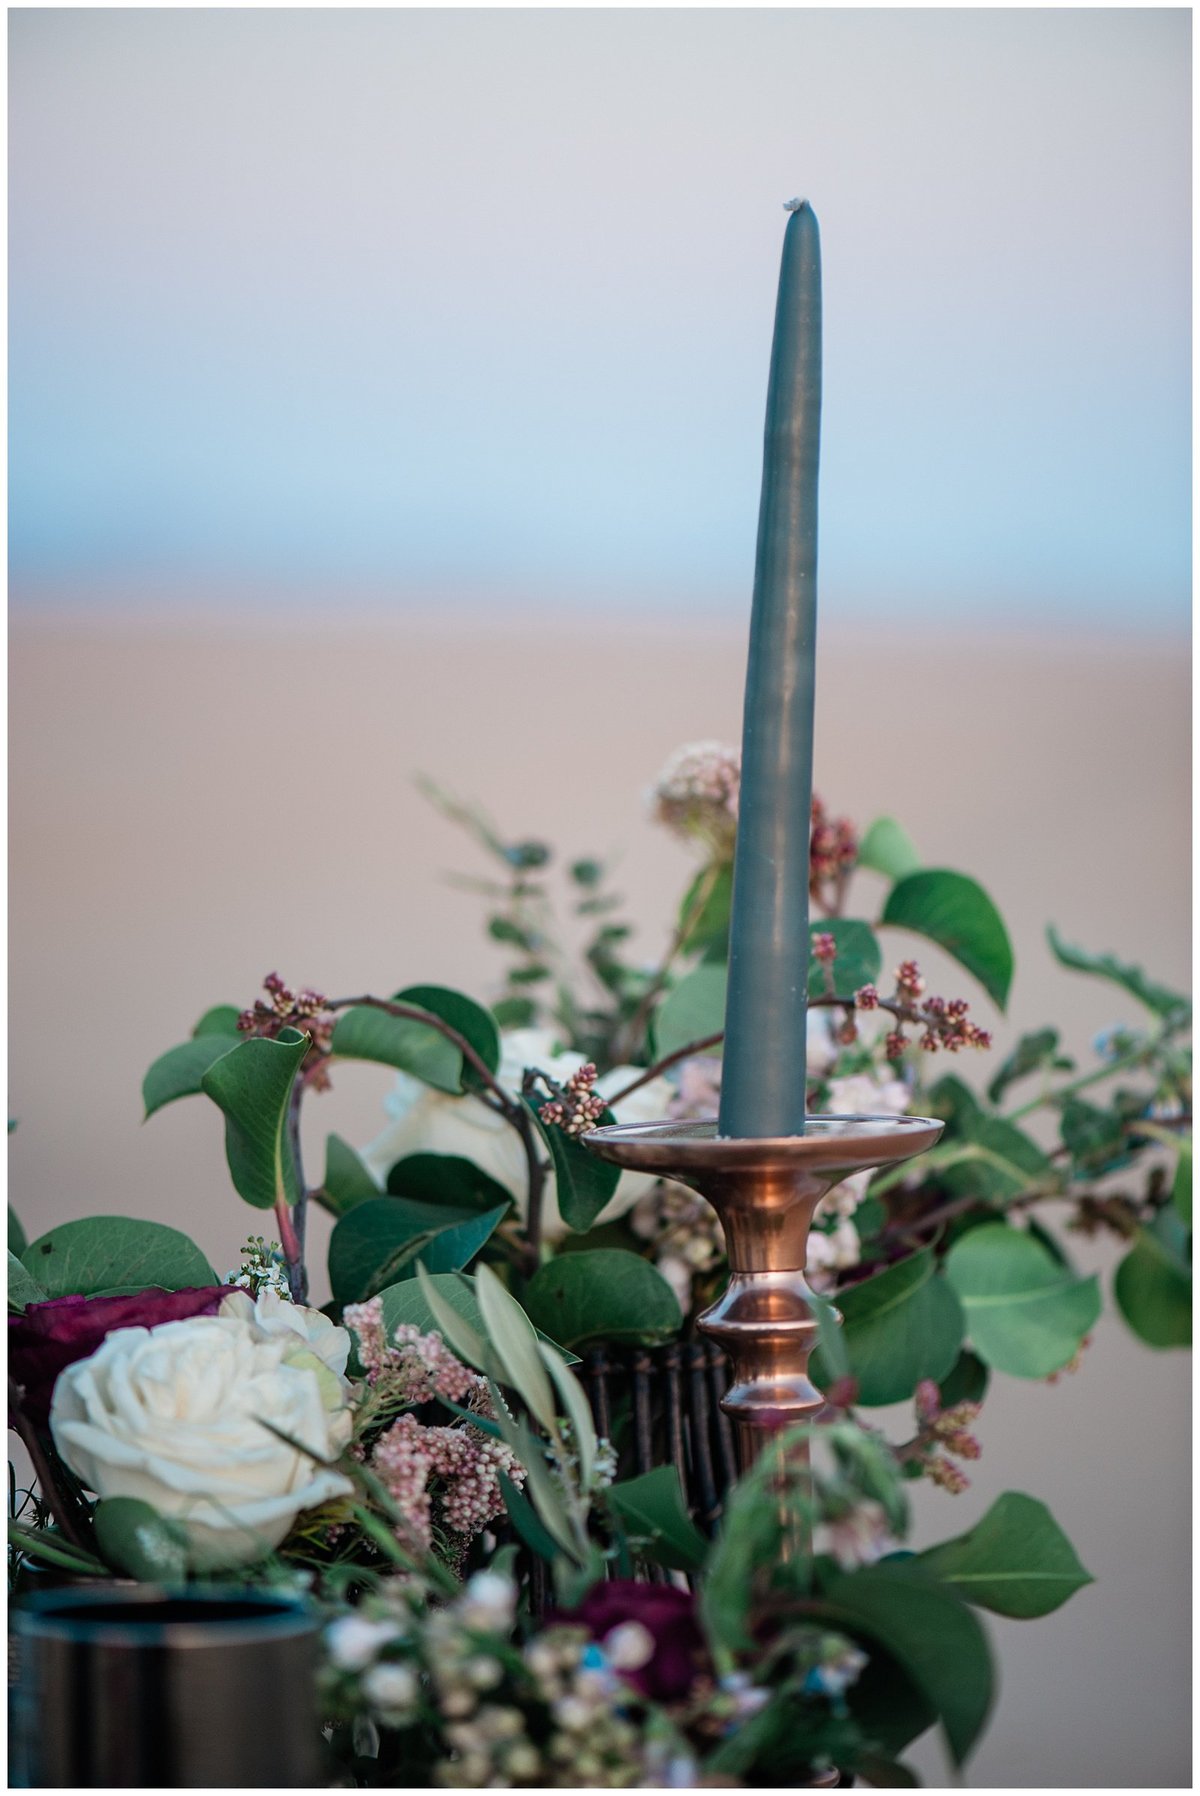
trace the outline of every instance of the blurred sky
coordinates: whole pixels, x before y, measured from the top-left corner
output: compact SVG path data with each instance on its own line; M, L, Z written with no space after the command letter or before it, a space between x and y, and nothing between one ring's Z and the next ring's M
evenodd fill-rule
M745 610L752 576L767 363L785 199L804 193L821 217L825 261L826 367L821 543L822 614L1184 628L1190 564L1190 13L1181 10L18 10L10 11L10 551L14 602L297 603L308 592L405 604L474 601Z

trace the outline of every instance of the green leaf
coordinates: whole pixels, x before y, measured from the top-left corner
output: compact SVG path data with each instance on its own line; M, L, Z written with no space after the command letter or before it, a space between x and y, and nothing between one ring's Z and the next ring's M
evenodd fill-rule
M1165 1020L1181 1023L1190 1016L1191 1007L1188 998L1150 980L1141 968L1118 961L1112 954L1092 954L1064 943L1053 925L1049 925L1046 932L1049 945L1058 962L1065 967L1109 980L1117 984L1154 1013Z
M487 1337L500 1363L504 1382L519 1395L528 1409L546 1431L553 1434L556 1425L557 1411L551 1383L539 1351L535 1328L525 1312L487 1265L480 1265L476 1274L476 1294L484 1321Z
M883 1563L836 1577L824 1590L817 1605L819 1613L838 1627L880 1643L898 1662L937 1714L954 1761L961 1766L983 1729L993 1698L993 1669L985 1635L972 1611L951 1591L910 1562Z
M942 1409L951 1409L964 1402L982 1403L990 1380L989 1368L970 1349L964 1349L947 1375L939 1381L939 1391Z
M457 1355L479 1370L485 1370L486 1348L486 1328L476 1295L474 1278L465 1274L430 1274L418 1264L416 1277L390 1286L380 1294L385 1327L390 1336L400 1324L413 1324L423 1333L434 1331L442 1333ZM539 1330L539 1338L569 1364L579 1364L578 1357ZM452 1337L448 1324L457 1324L457 1337Z
M921 864L918 853L903 827L891 817L883 816L873 821L860 842L858 852L858 865L879 872L895 882L917 871Z
M1061 1606L1073 1593L1094 1580L1080 1563L1073 1548L1043 1503L1018 1492L1005 1492L993 1504L981 1521L968 1532L917 1555L917 1563L942 1582L948 1583L967 1601L1002 1615L1022 1619L1044 1616Z
M1188 1135L1179 1139L1178 1150L1171 1200L1177 1212L1190 1230L1192 1220L1193 1148L1192 1137Z
M964 1308L969 1336L978 1355L995 1369L1025 1378L1044 1378L1068 1364L1099 1317L1101 1301L1096 1277L1078 1278L1062 1267L1036 1238L997 1221L973 1229L958 1240L947 1255L946 1273Z
M388 1196L377 1196L355 1205L335 1226L329 1245L328 1268L333 1295L341 1304L360 1302L395 1282L407 1266L407 1276L415 1276L415 1261L419 1258L430 1273L454 1273L469 1263L494 1232L509 1206L509 1201L489 1212L464 1211Z
M331 1046L335 1056L387 1065L405 1072L450 1095L459 1095L463 1088L463 1062L461 1052L431 1024L394 1016L370 1006L355 1006L340 1015L333 1031Z
M539 1338L538 1345L539 1354L557 1393L559 1408L570 1428L572 1446L578 1462L579 1485L583 1491L590 1490L595 1469L598 1441L588 1398L577 1378L566 1368L558 1350L552 1348Z
M115 1496L99 1503L94 1514L96 1541L103 1558L114 1568L137 1580L160 1585L181 1585L187 1578L187 1535L182 1525L161 1516L149 1503L133 1497Z
M1000 1203L1027 1190L1031 1185L1056 1181L1055 1166L1031 1137L1007 1120L978 1111L965 1124L961 1133L965 1139L957 1149L946 1148L939 1178L951 1194L974 1195L983 1200Z
M10 1311L21 1312L29 1305L45 1301L47 1294L18 1257L10 1248L8 1255L7 1307Z
M534 1000L524 996L506 995L497 1000L492 1009L496 1022L501 1029L514 1030L533 1026L537 1018L538 1008Z
M1130 1148L1125 1129L1125 1119L1118 1111L1095 1106L1075 1094L1062 1103L1060 1127L1063 1141L1071 1153L1073 1176L1082 1179L1097 1176L1129 1158Z
M237 1026L241 1013L236 1005L218 1005L207 1010L192 1029L192 1037L197 1038L207 1035L222 1035L242 1039Z
M727 973L725 965L716 962L703 964L692 971L671 990L656 1013L653 1028L654 1053L656 1058L664 1058L689 1044L723 1030Z
M732 864L710 864L702 868L690 885L681 903L679 914L680 947L684 952L705 954L709 958L722 960L726 957L731 913L732 885Z
M607 1503L622 1525L635 1548L666 1569L696 1572L706 1560L708 1543L689 1517L676 1466L668 1463L640 1476L611 1485L606 1492Z
M1173 1208L1160 1211L1151 1226L1139 1229L1133 1247L1116 1268L1113 1293L1126 1323L1141 1340L1155 1349L1190 1346L1192 1338L1192 1278L1187 1252L1187 1231Z
M501 1056L500 1036L495 1018L489 1010L457 991L436 985L416 985L395 994L395 1001L414 1005L440 1018L466 1040L493 1075L499 1067ZM462 1064L460 1080L462 1090L482 1089L483 1082L476 1070L464 1060Z
M31 1243L20 1258L49 1298L72 1294L89 1296L117 1289L136 1291L150 1287L171 1290L212 1286L219 1282L199 1248L183 1233L160 1223L120 1217L92 1217L59 1225Z
M258 1038L247 1039L211 1065L201 1080L201 1088L218 1106L226 1116L226 1158L236 1191L248 1202L259 1208L272 1208L280 1200L293 1205L299 1197L296 1169L286 1126L294 1082L310 1044L307 1034L294 1040Z
M167 1104L181 1098L201 1094L203 1077L214 1063L247 1039L241 1035L206 1032L167 1051L152 1064L143 1080L142 1094L146 1119Z
M878 1406L908 1399L923 1379L939 1380L949 1372L958 1357L963 1335L963 1314L954 1292L937 1271L932 1248L926 1248L838 1294L837 1303L843 1314L843 1333L850 1370L859 1387L858 1401L865 1406ZM812 1361L812 1376L820 1388L826 1388L831 1378L820 1349Z
M552 1563L559 1557L560 1549L553 1537L540 1521L532 1505L504 1472L499 1472L499 1485L507 1513L519 1538L536 1554L548 1563Z
M1020 1035L1016 1045L1003 1062L988 1085L988 1098L994 1104L998 1104L1009 1086L1041 1068L1068 1070L1074 1064L1058 1053L1059 1031L1053 1028L1045 1028Z
M589 1228L614 1195L621 1176L620 1168L599 1159L556 1125L543 1123L538 1113L539 1101L522 1098L549 1153L555 1174L557 1202L561 1217L570 1229L582 1233ZM607 1110L601 1120L609 1124L615 1120Z
M22 1225L10 1202L8 1206L8 1247L10 1252L19 1257L27 1244L27 1238Z
M837 917L822 919L810 926L810 940L816 933L828 933L834 937L836 954L831 967L836 996L848 999L863 985L876 983L880 975L882 959L880 946L870 926L860 920ZM810 958L808 977L808 993L810 997L820 996L827 991L826 968L814 958Z
M511 1202L511 1193L467 1158L433 1153L412 1154L394 1164L388 1172L386 1188L390 1194L431 1204L456 1206L464 1211L488 1209Z
M620 1249L579 1250L547 1261L534 1276L525 1291L525 1305L532 1320L555 1339L575 1349L594 1340L653 1345L671 1338L682 1327L682 1315L674 1291L660 1273L642 1256Z
M334 1132L327 1135L325 1173L319 1201L337 1217L343 1216L358 1205L380 1196L380 1190L372 1174L352 1147Z
M907 875L890 890L880 923L900 927L934 941L977 978L1002 1012L1005 1008L1014 969L1013 953L1007 930L991 899L977 882L962 874L947 870L926 870Z

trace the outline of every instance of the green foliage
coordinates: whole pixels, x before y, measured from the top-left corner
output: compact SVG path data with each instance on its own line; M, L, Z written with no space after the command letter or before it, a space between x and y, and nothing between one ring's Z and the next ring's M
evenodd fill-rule
M933 1250L927 1247L837 1295L850 1373L859 1383L858 1401L867 1406L884 1405L909 1398L923 1379L939 1380L949 1372L958 1357L964 1330L963 1314L955 1293L937 1270ZM812 1375L821 1388L828 1388L832 1376L822 1347L812 1359Z
M247 1039L239 1034L207 1031L167 1051L152 1064L143 1080L142 1094L146 1119L167 1104L184 1097L201 1094L203 1077L217 1061Z
M1026 1378L1044 1378L1069 1363L1098 1318L1101 1300L1096 1277L1077 1278L1030 1235L998 1221L973 1228L956 1242L946 1258L946 1275L963 1305L969 1336L977 1355L995 1369Z
M352 1147L335 1133L329 1133L326 1142L326 1159L323 1185L316 1195L323 1205L336 1216L343 1216L357 1205L380 1195L379 1188L372 1174Z
M492 1074L496 1073L500 1063L501 1049L497 1024L491 1012L471 999L451 989L434 985L415 985L395 994L395 1002L414 1005L438 1017L465 1039ZM473 1090L482 1088L483 1081L474 1067L464 1059L462 1063L461 1084L463 1089Z
M651 1346L668 1339L682 1327L682 1316L674 1292L659 1272L643 1257L617 1248L577 1251L545 1262L532 1279L525 1292L526 1306L531 1319L549 1335L574 1349L599 1340Z
M93 1217L60 1225L31 1242L20 1259L48 1297L136 1292L148 1288L176 1290L215 1285L218 1281L204 1255L184 1233L159 1223L120 1217Z
M815 1607L819 1616L870 1645L879 1643L899 1662L938 1717L955 1764L962 1765L982 1730L993 1700L994 1676L987 1640L971 1609L946 1585L933 1579L915 1562L883 1563L836 1576L824 1585Z
M653 1050L656 1058L664 1058L693 1042L723 1030L727 974L724 963L704 963L692 971L671 990L657 1011L653 1025Z
M891 817L883 816L873 821L861 839L858 852L858 865L881 873L893 881L898 881L919 870L921 864L919 855L903 827Z
M1097 1107L1077 1095L1071 1095L1062 1103L1060 1127L1063 1142L1070 1151L1073 1175L1082 1180L1097 1177L1127 1161L1130 1156L1125 1117L1117 1109Z
M490 1345L495 1351L503 1378L520 1396L530 1412L545 1429L553 1431L556 1418L555 1398L548 1372L539 1352L537 1336L533 1325L521 1307L487 1266L481 1264L476 1275L476 1294Z
M713 862L704 867L695 877L684 896L680 907L677 925L680 949L685 953L721 960L726 959L732 902L732 863Z
M695 1573L705 1561L709 1545L689 1517L676 1466L669 1464L657 1467L641 1476L611 1485L606 1492L606 1502L620 1524L633 1551L669 1569Z
M983 1403L990 1379L990 1370L970 1349L964 1349L949 1372L939 1382L941 1409L951 1409L964 1402Z
M1014 968L1012 947L1006 928L991 899L977 882L962 874L946 870L926 870L909 874L894 885L885 903L881 924L898 926L936 942L979 980L980 984L1002 1011L1006 1006Z
M8 1253L7 1306L11 1312L22 1312L28 1305L45 1301L47 1293L17 1255L10 1249Z
M880 975L882 963L881 948L870 926L865 922L850 918L822 918L810 925L810 938L818 932L833 935L837 953L831 967L835 994L840 998L850 999L862 985L875 983ZM807 976L809 997L821 997L827 990L826 967L811 957Z
M390 1194L433 1204L453 1205L468 1211L494 1208L512 1202L505 1187L469 1160L460 1156L425 1153L417 1153L398 1161L389 1170L385 1188Z
M1189 1347L1192 1339L1192 1284L1189 1234L1174 1205L1162 1209L1149 1225L1139 1229L1133 1247L1117 1267L1114 1279L1114 1294L1121 1312L1133 1332L1151 1348Z
M224 1004L215 1006L206 1011L193 1028L192 1036L196 1038L208 1035L230 1036L240 1039L238 1024L240 1014L238 1006Z
M23 1227L10 1202L8 1206L8 1248L10 1252L19 1257L27 1244L27 1238Z
M334 1298L342 1304L362 1301L402 1278L414 1276L418 1257L430 1273L454 1273L469 1264L503 1219L510 1200L487 1212L379 1195L355 1205L337 1222L330 1241L328 1267Z
M169 1586L183 1584L187 1570L187 1535L182 1525L163 1517L147 1502L127 1496L116 1496L101 1502L94 1512L96 1544L105 1561L116 1570L138 1581Z
M554 1171L559 1212L568 1227L578 1232L586 1231L613 1197L621 1176L620 1168L599 1159L556 1125L543 1123L538 1113L539 1100L522 1099L549 1154ZM606 1124L616 1120L605 1110L600 1121Z
M1058 1053L1059 1031L1053 1028L1045 1028L1020 1035L1016 1045L1001 1064L988 1085L987 1094L992 1104L998 1104L1010 1086L1038 1070L1072 1070L1074 1062Z
M248 1038L212 1064L201 1078L201 1088L218 1106L226 1116L226 1158L235 1189L250 1205L271 1209L279 1200L293 1205L300 1194L294 1157L288 1135L287 1120L295 1081L309 1046L309 1037L290 1030L278 1039Z
M1092 1579L1077 1558L1075 1551L1043 1503L1019 1492L1006 1492L997 1499L980 1522L968 1532L917 1555L917 1564L957 1590L969 1602L1005 1616L1026 1619L1051 1613Z
M407 1073L450 1095L459 1095L463 1089L463 1060L461 1052L431 1024L394 1016L372 1006L354 1006L340 1015L332 1034L332 1052L337 1057L386 1065Z
M1058 962L1066 968L1079 971L1114 982L1172 1027L1181 1027L1190 1019L1191 1007L1187 997L1154 982L1139 967L1121 962L1113 954L1093 954L1065 943L1054 926L1047 927L1047 941Z

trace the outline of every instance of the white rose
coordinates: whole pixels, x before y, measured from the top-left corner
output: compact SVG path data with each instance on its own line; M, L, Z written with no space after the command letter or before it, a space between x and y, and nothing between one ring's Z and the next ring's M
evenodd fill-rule
M268 1288L263 1290L253 1300L245 1290L233 1291L221 1301L218 1314L252 1322L264 1339L273 1337L284 1340L289 1364L305 1364L305 1354L312 1357L327 1376L321 1381L327 1407L344 1402L349 1388L345 1376L351 1345L351 1335L318 1309L295 1303Z
M59 1453L87 1488L102 1498L129 1496L145 1500L162 1515L184 1523L192 1568L208 1571L251 1561L283 1540L298 1513L352 1490L349 1480L315 1461L335 1458L350 1437L350 1411L327 1406L316 1367L288 1362L290 1331L267 1335L250 1319L221 1314L112 1332L93 1355L66 1368L55 1384L49 1424ZM312 1452L301 1452L262 1424L264 1420Z
M516 1131L496 1111L473 1095L457 1097L439 1092L402 1072L385 1104L394 1121L362 1153L363 1160L382 1184L394 1163L416 1153L455 1155L470 1160L511 1194L522 1218L526 1209L528 1172L524 1150ZM502 1057L496 1078L505 1089L518 1094L526 1067L536 1067L563 1084L583 1063L579 1053L555 1051L558 1038L547 1029L509 1031L502 1036ZM618 1121L628 1123L665 1118L673 1092L666 1079L654 1079L614 1109ZM613 1198L596 1219L605 1223L624 1215L656 1181L650 1174L623 1172ZM543 1239L554 1242L569 1233L558 1209L553 1173L548 1176L543 1198ZM595 1089L605 1097L638 1078L639 1069L619 1066L598 1078Z
M843 1116L900 1115L907 1111L911 1096L910 1088L883 1068L832 1080L828 1084L828 1108L830 1114ZM849 1218L865 1196L872 1173L871 1168L852 1175L839 1183L821 1200L816 1212L818 1217L838 1216ZM843 1266L857 1263L857 1251L854 1258L837 1262Z

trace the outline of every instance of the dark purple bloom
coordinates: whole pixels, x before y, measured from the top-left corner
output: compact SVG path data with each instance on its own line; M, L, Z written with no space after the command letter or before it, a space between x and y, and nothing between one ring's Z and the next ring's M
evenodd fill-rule
M568 1619L585 1627L600 1644L620 1625L636 1621L647 1630L654 1642L654 1654L642 1668L622 1670L621 1675L644 1696L660 1702L673 1702L686 1697L698 1675L708 1669L708 1653L697 1621L693 1593L668 1585L640 1583L629 1579L597 1584Z
M39 1427L47 1426L54 1384L62 1371L69 1365L93 1354L111 1331L122 1328L154 1326L199 1315L214 1313L233 1287L215 1286L171 1291L150 1287L132 1295L91 1297L68 1295L29 1306L22 1315L9 1317L9 1375L22 1390L21 1411Z

